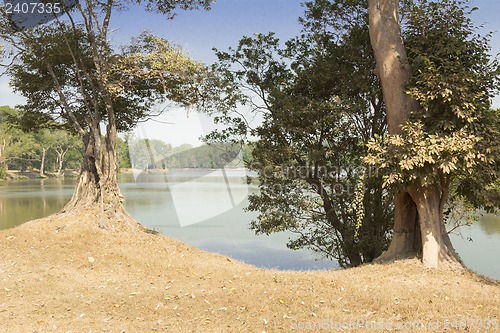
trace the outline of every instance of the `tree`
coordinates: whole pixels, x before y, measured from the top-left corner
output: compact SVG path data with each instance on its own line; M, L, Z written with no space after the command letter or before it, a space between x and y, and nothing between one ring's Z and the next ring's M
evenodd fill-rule
M39 175L41 177L46 177L45 172L46 160L47 152L55 145L58 138L55 133L46 129L42 129L34 134L35 144L35 148L39 153L40 158Z
M53 151L54 151L56 156L55 161L55 166L54 170L57 177L63 177L64 173L63 172L66 166L67 156L73 152L76 152L77 155L81 155L81 143L78 139L77 136L73 135L67 131L59 130L54 133L56 137L56 142L52 146Z
M252 110L246 118L238 106L231 105L218 114L216 119L232 124L230 128L208 137L214 139L239 141L247 135L258 139L253 143L252 162L247 166L258 172L259 193L250 196L248 210L259 211L259 217L250 226L258 233L268 233L289 230L298 235L287 244L292 248L309 248L323 256L337 259L341 266L352 266L371 261L382 253L388 243L392 207L388 193L381 188L382 179L363 167L362 158L366 153L365 143L376 134L383 137L386 130L385 111L378 82L372 71L374 64L367 27L367 10L361 1L348 3L353 14L345 17L346 9L326 1L306 2L306 15L301 21L304 26L303 35L288 42L286 48L282 49L273 34L259 34L241 39L237 47L226 52L218 52L219 61L216 71L222 74L227 100L231 103L238 99ZM246 119L262 113L262 124L253 127Z
M377 73L381 81L386 102L390 136L387 140L370 144L371 155L366 161L377 166L385 175L385 185L395 185L397 193L395 199L395 232L389 249L381 259L390 259L415 254L422 248L422 259L425 267L437 267L440 263L458 260L444 226L444 208L450 192L455 186L458 194L467 196L476 191L463 191L462 183L471 180L471 172L482 170L479 179L492 188L498 180L498 155L492 149L498 140L498 113L490 110L490 99L498 71L489 64L487 40L474 35L475 27L467 16L470 12L465 1L451 0L440 2L420 1L416 4L411 5L404 45L400 25L398 1L386 0L369 2L371 40L377 62Z
M151 169L165 169L165 159L172 154L172 146L160 140L154 139L140 139L136 140L129 138L128 143L131 164L133 168L146 170Z
M26 169L32 161L35 154L34 145L35 147L35 142L32 136L25 133L16 127L13 121L17 116L18 111L8 106L1 106L0 111L0 178L6 178L6 172L10 167L22 170Z
M14 136L10 127L7 121L9 115L11 115L16 111L11 108L7 106L2 106L0 109L0 179L5 178L8 167L7 163L11 157L10 148L15 136Z
M117 141L117 161L119 169L126 168L131 168L130 156L129 147L129 142L130 136L127 134L124 139L118 138Z
M196 86L204 67L183 55L181 51L164 40L147 34L141 35L120 53L115 53L111 47L108 38L111 15L115 9L122 7L126 3L113 1L99 2L85 1L76 3L73 8L62 8L69 19L62 21L57 19L50 24L34 28L28 31L13 31L4 17L0 25L0 36L18 51L7 71L12 77L11 84L16 91L26 97L27 103L23 108L22 118L27 122L41 127L56 120L60 124L78 134L82 140L84 149L82 166L73 197L63 210L70 211L95 205L110 215L123 215L122 199L117 183L117 160L116 153L117 131L130 129L139 119L148 116L151 105L169 100L182 105L191 104L197 95ZM192 9L209 6L210 0L161 0L141 2L149 9L164 13L173 18L175 8ZM101 124L105 124L104 136L101 132Z
M5 172L7 168L7 162L9 158L8 155L8 148L13 138L11 134L9 133L9 129L8 125L6 121L8 115L15 111L8 106L2 106L0 109L0 175L2 179L5 175Z

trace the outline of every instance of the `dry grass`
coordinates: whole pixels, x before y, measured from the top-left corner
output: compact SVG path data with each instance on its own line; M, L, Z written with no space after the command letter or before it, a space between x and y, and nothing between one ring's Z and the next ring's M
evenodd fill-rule
M425 270L417 260L410 260L384 265L367 265L349 270L314 272L288 272L258 269L216 254L206 253L164 236L145 233L141 228L119 221L109 222L110 230L98 229L96 214L55 216L27 223L17 228L0 232L0 332L153 332L157 331L190 332L281 332L299 331L311 332L310 325L316 324L317 331L378 332L391 331L390 324L420 322L427 326L422 329L403 329L399 331L443 332L447 324L452 332L491 332L500 330L500 284L479 278L464 270ZM454 320L468 325L467 330L453 329ZM486 323L494 325L487 330Z

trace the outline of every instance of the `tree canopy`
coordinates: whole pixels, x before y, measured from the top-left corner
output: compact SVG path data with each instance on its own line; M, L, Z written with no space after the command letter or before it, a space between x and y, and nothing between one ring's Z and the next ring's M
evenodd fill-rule
M7 42L11 50L7 72L11 78L11 86L28 100L21 110L21 121L27 128L55 126L63 127L79 135L83 143L84 149L81 173L72 199L64 210L70 210L96 205L103 211L124 213L121 194L117 185L117 132L130 129L138 121L150 115L152 105L167 101L182 105L193 104L198 94L197 86L205 68L184 55L179 48L158 37L143 33L120 51L116 50L108 40L110 20L113 12L127 5L126 1L113 1L101 2L83 1L70 6L61 5L65 16L55 18L50 23L25 30L13 27L7 15L0 18L0 37ZM184 9L209 8L210 0L161 0L157 1L139 1L146 9L163 13L172 18L177 8Z
M357 12L349 22L343 16L343 9L330 2L306 2L306 14L301 20L304 27L302 35L287 42L285 47L280 46L279 40L271 33L242 38L237 47L225 52L217 52L219 59L214 71L222 74L235 97L251 108L252 113L245 118L234 105L217 115L217 119L231 124L231 129L209 135L210 139L226 139L231 135L236 140L246 136L257 139L253 144L252 162L247 165L258 173L259 193L250 196L249 210L258 211L260 216L250 225L258 234L290 230L298 236L287 243L290 248L309 248L324 256L337 259L342 266L357 265L372 260L382 253L388 243L391 220L391 206L389 194L381 188L381 179L363 166L361 159L366 153L365 143L375 135L384 136L386 128L384 109L379 84L372 70L374 64L367 27L367 9L361 2L352 6ZM255 126L247 120L262 114L262 123Z
M373 140L369 145L370 154L365 160L368 164L376 166L384 177L384 185L393 189L395 193L395 235L388 250L382 259L392 259L417 254L421 248L424 266L436 268L443 262L458 262L458 257L448 236L445 225L445 208L450 202L450 195L479 207L492 209L498 204L498 153L495 148L498 144L498 110L491 110L491 97L497 92L498 62L489 55L488 37L480 36L470 17L472 10L467 1L457 0L435 1L421 0L407 3L404 22L399 22L399 9L396 2L386 1L369 1L371 41L377 61L378 75L381 81L387 106L390 136L384 139Z
M489 55L488 36L478 35L470 17L472 11L464 1L449 0L440 3L422 0L409 6L404 33L412 75L406 92L420 104L420 110L411 114L409 120L402 126L402 135L394 135L382 143L374 140L369 145L372 154L366 159L370 164L377 165L384 174L385 185L405 190L416 186L435 185L440 188L445 201L449 191L473 203L478 208L494 209L499 207L500 202L492 197L498 196L499 166L499 110L491 109L491 100L498 91L498 62Z

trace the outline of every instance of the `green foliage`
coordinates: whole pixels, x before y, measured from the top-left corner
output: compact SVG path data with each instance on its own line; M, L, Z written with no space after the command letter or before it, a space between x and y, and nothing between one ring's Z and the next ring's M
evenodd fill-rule
M28 168L31 158L34 153L34 142L33 137L24 133L14 126L13 120L18 116L18 111L7 106L2 106L0 109L0 168L7 170L10 168L15 168L21 170Z
M166 166L164 160L165 157L170 155L172 151L172 146L163 142L164 141L153 139L132 139L134 138L128 140L129 153L131 166L136 169L165 169Z
M74 88L79 86L78 68L74 68L74 52L78 53L81 69L95 75L95 67L91 60L90 47L85 33L80 29L73 30L66 26L59 27L53 26L44 26L32 30L29 34L20 35L18 43L23 46L23 51L12 65L8 69L8 73L11 77L11 85L15 91L26 97L27 102L23 107L20 114L20 121L23 129L28 130L51 127L55 124L53 119L58 119L59 124L70 123L69 112L60 109L64 102L58 92L72 90L74 93L68 93L67 102L73 105L72 110L76 116L75 121L83 122L85 112L84 107L86 102L85 97L90 92L92 87L96 82L86 81L81 89L85 91L82 95ZM60 89L54 84L49 65L57 78ZM100 116L105 116L103 110Z
M146 0L144 1L136 1L137 3L141 3L145 4L148 10L161 13L166 14L168 18L173 18L176 14L175 10L179 8L183 10L192 10L202 8L206 10L210 10L211 4L215 2L214 0Z
M196 148L178 147L178 149L174 149L175 153L165 158L165 165L170 168L204 168L215 169L227 167L235 167L242 166L240 156L241 146L233 143L218 143L209 145L205 144Z
M476 145L476 154L481 153L485 156L487 163L477 163L470 177L461 177L456 185L456 192L465 198L467 203L471 205L475 208L481 208L491 213L500 208L500 144L500 109L485 111L481 116L481 120L473 124L474 131L477 132L481 139Z
M38 131L23 131L23 123L19 121L21 112L6 106L0 107L0 167L5 170L10 169L23 171L34 168L36 169L40 168L42 151L44 150L46 154L45 167L48 172L60 173L74 158L81 159L81 143L76 137L63 130L53 130L41 129ZM71 168L76 168L79 166L72 163ZM69 156L73 156L72 159L67 160Z
M128 133L124 139L118 138L117 143L117 158L120 169L132 167L132 158L135 168L142 169L188 168L220 168L225 166L234 167L242 167L246 157L251 159L251 145L245 145L241 150L243 157L243 162L238 158L240 151L240 147L232 145L204 145L195 148L189 144L185 144L175 147L158 139L150 139L138 140ZM70 164L76 160L72 155L73 149L69 153L67 164ZM53 159L49 157L49 164ZM77 161L82 155L76 157ZM57 143L54 147L57 150Z
M147 170L147 169L200 168L217 169L217 168L242 166L242 162L240 157L241 147L238 145L230 143L226 144L221 143L213 144L205 144L198 147L194 147L188 144L184 144L178 147L174 147L160 140L152 139L137 139L129 138L128 143L129 147L130 161L133 168Z
M422 111L422 119L426 126L426 130L431 133L450 133L472 123L476 122L481 114L490 109L490 102L497 90L498 76L496 71L498 67L498 62L490 58L489 35L483 36L476 33L477 29L469 16L475 9L469 9L467 0L449 0L437 2L426 0L420 0L410 5L410 10L407 20L404 36L412 71L412 78L407 92L420 103Z
M124 98L132 94L140 94L143 102L148 101L147 107L151 108L151 103L160 103L168 100L184 106L188 106L196 104L199 98L199 92L197 87L205 77L206 69L204 65L191 59L183 54L183 50L179 47L174 46L166 40L144 32L132 40L131 44L123 48L121 55L117 55L107 75L107 80L110 84L110 89L116 97Z
M370 154L365 160L368 164L377 166L384 176L384 186L406 190L420 186L433 185L440 188L444 199L450 190L475 206L490 209L500 206L499 193L499 157L498 142L500 142L499 111L490 109L490 101L497 89L498 79L498 62L489 56L488 36L479 36L469 16L474 9L469 9L467 1L451 0L437 2L422 0L410 4L404 33L412 73L407 92L420 103L420 112L411 115L407 123L402 126L402 133L382 140L372 140L368 146Z
M342 266L356 265L373 260L387 247L392 218L391 198L381 187L382 179L366 170L361 160L366 152L365 142L375 134L383 136L386 128L384 108L379 84L373 72L374 62L368 35L366 3L344 0L345 7L337 7L326 1L306 2L306 16L301 20L304 25L304 34L287 42L285 48L281 47L278 39L271 33L242 38L237 46L226 52L217 52L219 62L214 70L224 78L227 99L232 103L238 99L241 105L233 104L219 109L218 120L232 125L229 129L210 134L208 139L225 141L233 137L237 141L246 136L257 139L252 145L252 155L247 167L258 172L260 192L250 196L248 209L259 212L258 219L252 222L251 228L257 232L266 234L287 230L294 232L297 236L287 244L292 249L308 248L323 256L337 259ZM358 15L353 15L351 23L343 20L343 12L347 7L356 9ZM248 121L257 114L262 116L263 122L256 126ZM251 110L248 119L240 109L245 106ZM362 188L361 193L355 194L355 188Z
M99 86L96 66L93 59L88 35L80 28L73 29L69 26L63 24L55 26L45 26L34 29L29 34L23 35L19 42L23 47L23 51L8 70L11 77L11 86L19 93L26 97L27 103L23 106L20 119L24 129L62 127L75 131L80 127L85 129L95 120L106 121L108 116L104 104L104 93L95 89ZM122 131L128 130L140 120L152 116L151 111L154 105L169 100L185 105L194 103L196 96L196 82L204 71L204 67L183 55L181 49L173 47L165 40L143 33L119 54L109 54L109 69L106 75L107 88L113 97L114 108L120 111L115 113L118 129ZM58 84L54 84L54 74ZM98 112L93 115L96 107Z
M117 160L119 169L130 168L131 168L130 158L130 154L128 144L129 136L127 135L124 140L120 138L117 139Z

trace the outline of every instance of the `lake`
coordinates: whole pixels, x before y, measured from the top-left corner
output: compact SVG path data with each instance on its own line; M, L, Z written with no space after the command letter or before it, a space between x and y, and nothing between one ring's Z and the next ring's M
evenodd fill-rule
M245 212L248 194L258 190L255 186L248 186L245 182L245 170L217 169L219 170L180 170L167 173L144 173L120 175L120 187L124 196L126 209L135 219L145 226L204 250L220 253L259 267L287 270L291 269L298 270L329 269L338 267L337 263L324 259L318 260L309 250L293 251L287 248L285 244L292 234L288 233L256 236L253 231L248 229L249 222L258 215L253 212ZM0 183L0 229L7 229L33 219L43 217L59 211L72 195L75 179L38 179ZM451 235L452 242L466 265L480 274L500 280L500 219L496 217L488 217L469 227L462 227L460 231L461 235Z

